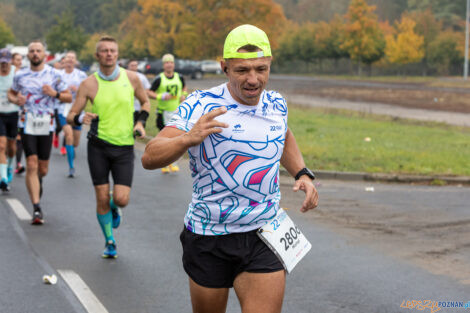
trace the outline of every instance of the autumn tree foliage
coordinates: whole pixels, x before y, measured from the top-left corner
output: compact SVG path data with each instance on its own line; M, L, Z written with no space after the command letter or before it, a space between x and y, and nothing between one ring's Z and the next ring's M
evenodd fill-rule
M463 60L464 54L461 48L459 48L459 43L461 40L461 34L448 30L439 34L433 42L431 42L429 49L429 61L430 65L434 66L437 70L440 75L449 75L449 70L452 66L456 66L460 67Z
M345 26L345 32L342 45L341 47L349 53L350 57L353 61L360 62L369 65L379 60L384 56L385 42L384 36L379 26L377 16L374 14L375 6L368 6L365 0L352 0L347 13L345 16L346 21Z
M1 18L0 21L0 47L4 47L6 44L10 44L14 42L15 38L11 29Z
M424 56L424 37L416 33L415 30L416 22L404 15L399 23L397 21L394 34L386 35L386 57L390 63L403 65L404 64L413 63L421 61Z
M282 8L271 0L138 0L138 9L134 10L122 24L120 29L125 46L156 56L160 56L165 53L173 53L179 57L196 59L207 58L214 58L221 55L225 37L232 28L242 24L253 24L266 31L274 48L278 45L277 39L286 20Z

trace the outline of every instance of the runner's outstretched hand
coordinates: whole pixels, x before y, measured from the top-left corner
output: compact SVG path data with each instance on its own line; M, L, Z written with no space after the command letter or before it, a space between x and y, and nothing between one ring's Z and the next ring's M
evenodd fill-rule
M85 112L85 114L83 118L83 124L90 125L93 119L97 118L98 116L99 115L89 112Z
M205 138L212 134L222 132L222 128L229 128L228 124L215 120L216 117L226 113L228 108L224 107L220 107L200 117L198 121L194 125L190 131L185 134L186 137L190 146L194 146L199 144L203 142Z
M297 181L296 179L293 189L294 192L301 190L305 192L305 197L304 201L300 210L302 212L307 212L307 211L315 208L318 204L318 194L316 189L312 181L308 176L304 175L305 176L301 176Z

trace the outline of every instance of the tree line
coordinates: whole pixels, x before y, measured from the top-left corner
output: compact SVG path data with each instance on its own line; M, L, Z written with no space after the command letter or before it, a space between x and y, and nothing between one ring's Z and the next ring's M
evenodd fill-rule
M99 36L106 33L118 38L122 57L159 57L165 53L170 52L182 58L201 59L220 57L224 38L229 30L240 24L249 23L265 29L272 42L276 63L287 64L293 60L319 66L325 63L336 64L341 60L349 60L368 69L373 63L375 67L397 67L406 68L406 64L420 64L424 75L429 71L447 74L449 69L462 63L464 51L465 0L336 0L214 0L34 0L34 5L28 0L5 0L0 6L0 46L12 41L20 34L23 41L35 39L36 34L41 33L51 52L76 50L82 59L90 63L93 59L94 44Z
M288 62L292 60L300 60L306 63L320 63L325 60L332 60L336 62L343 58L348 58L360 66L362 64L369 68L373 64L382 67L402 67L407 64L416 63L421 64L424 75L431 69L440 74L447 74L452 67L461 66L464 56L465 33L464 35L465 21L461 20L454 25L447 25L441 20L428 8L422 11L403 12L398 20L391 25L388 21L380 21L375 13L376 7L368 4L365 0L351 0L348 10L344 16L336 15L328 22L307 23L299 24L291 23L282 36L277 51L277 57L280 62Z

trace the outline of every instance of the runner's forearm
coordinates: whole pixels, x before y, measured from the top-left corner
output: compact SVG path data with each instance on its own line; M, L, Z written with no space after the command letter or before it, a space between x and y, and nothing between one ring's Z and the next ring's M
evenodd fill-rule
M288 171L290 175L294 177L301 169L305 167L305 163L304 162L303 157L297 144L294 136L292 132L288 129L286 136L283 154L280 161L284 168Z
M141 159L143 167L146 169L156 169L164 167L176 161L186 152L189 147L188 142L186 139L186 133L176 137L171 138L163 137L156 137L149 142L146 147L144 154Z

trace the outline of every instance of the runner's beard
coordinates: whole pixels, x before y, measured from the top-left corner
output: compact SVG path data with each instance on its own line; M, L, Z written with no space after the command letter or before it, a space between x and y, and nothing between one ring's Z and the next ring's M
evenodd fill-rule
M30 63L34 66L39 66L43 61L42 60L36 61L32 61L31 59Z

